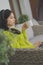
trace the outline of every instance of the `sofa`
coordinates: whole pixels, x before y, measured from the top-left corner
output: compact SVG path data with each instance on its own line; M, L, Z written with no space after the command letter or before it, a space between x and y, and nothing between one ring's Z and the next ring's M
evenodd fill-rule
M43 25L35 25L30 27L26 30L27 36L29 41L33 43L33 44L38 41L43 42Z
M33 44L34 43L38 41L43 42L43 25L35 25L33 26L32 27L32 28L34 35L32 39L30 40Z
M43 42L43 25L39 25L34 19L33 22L36 22L32 24L33 23L28 23L31 24L28 29L26 31L27 37L30 42L32 42L32 44L36 43L38 41ZM24 24L17 24L16 26L21 32L22 29L22 25ZM30 20L30 22L31 22L31 21ZM32 25L32 26L31 27L31 25Z
M36 41L41 41L42 42L42 46L38 47L34 49L28 49L30 48L26 49L28 48L24 49L16 49L15 54L14 56L10 57L10 61L9 65L43 65L43 25L32 25L34 26L30 26L26 31L28 39L28 40L34 44ZM20 27L19 30L21 30Z

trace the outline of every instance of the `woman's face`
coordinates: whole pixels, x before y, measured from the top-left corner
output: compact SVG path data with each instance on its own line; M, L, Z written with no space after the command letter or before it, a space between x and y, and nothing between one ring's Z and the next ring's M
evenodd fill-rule
M7 25L9 26L13 26L15 24L15 20L14 15L12 12L9 17L7 19Z

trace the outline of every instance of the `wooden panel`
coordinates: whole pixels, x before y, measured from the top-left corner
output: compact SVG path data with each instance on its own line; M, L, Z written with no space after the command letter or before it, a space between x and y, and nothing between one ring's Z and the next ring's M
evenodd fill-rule
M37 19L36 18L36 14L37 2L39 0L30 0L31 9L32 9L33 18Z
M16 16L13 3L13 0L9 0L10 7L14 14L16 20L16 24L17 22Z

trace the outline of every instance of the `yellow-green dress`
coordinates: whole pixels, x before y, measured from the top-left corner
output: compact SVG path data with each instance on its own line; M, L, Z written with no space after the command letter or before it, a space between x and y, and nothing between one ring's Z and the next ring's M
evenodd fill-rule
M12 48L35 48L35 47L32 43L28 41L25 30L23 30L20 34L16 34L11 32L12 31L3 31L3 33L6 37L7 35L7 41L8 39Z

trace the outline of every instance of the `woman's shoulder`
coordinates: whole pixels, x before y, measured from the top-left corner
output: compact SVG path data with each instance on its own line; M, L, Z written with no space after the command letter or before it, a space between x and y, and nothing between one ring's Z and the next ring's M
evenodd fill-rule
M8 30L4 30L3 33L7 35L11 35L12 34L13 36L13 33Z

